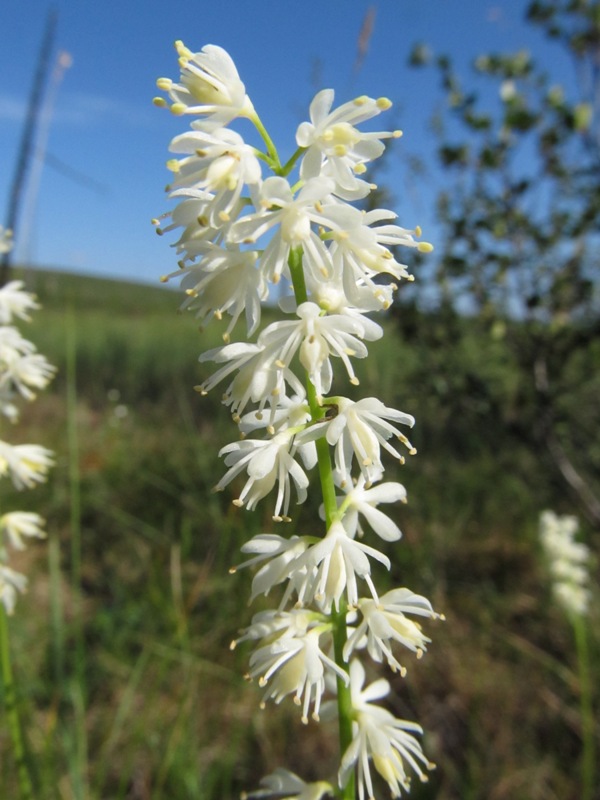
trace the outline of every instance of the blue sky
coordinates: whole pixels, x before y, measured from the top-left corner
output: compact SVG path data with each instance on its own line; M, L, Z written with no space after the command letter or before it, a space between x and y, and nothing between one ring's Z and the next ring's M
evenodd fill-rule
M170 139L185 129L187 122L151 105L157 76L179 77L173 42L180 38L194 51L209 43L222 45L232 55L251 98L282 154L293 152L296 126L307 117L308 103L319 88L332 87L340 103L360 94L388 97L396 104L387 124L378 117L377 129L402 127L404 135L390 160L388 179L396 198L400 224L409 227L421 223L427 239L435 243L436 233L432 209L434 191L445 179L433 167L428 177L407 183L402 165L415 153L433 166L435 142L429 131L429 119L439 96L434 72L409 70L406 59L415 41L428 41L436 51L451 53L465 68L480 51L530 49L567 79L568 66L538 32L522 22L525 0L344 0L235 0L215 2L138 0L60 0L53 63L59 50L66 50L73 59L57 91L47 138L48 159L41 170L31 169L30 187L39 182L39 191L30 191L18 234L16 255L38 264L91 274L151 282L175 268L175 256L165 239L156 236L149 221L169 207L163 189L170 176L165 167ZM0 223L4 219L26 108L49 4L40 0L4 0L0 13ZM357 41L368 8L375 7L374 30L361 68L356 71Z

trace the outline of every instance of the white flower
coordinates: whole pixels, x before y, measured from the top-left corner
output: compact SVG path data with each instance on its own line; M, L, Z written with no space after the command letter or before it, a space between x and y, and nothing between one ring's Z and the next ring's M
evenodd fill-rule
M231 569L230 572L267 561L258 571L254 577L252 584L251 601L261 594L267 595L273 586L280 584L286 580L290 580L290 585L284 596L281 605L287 603L288 596L305 570L299 570L297 565L298 559L308 548L312 540L308 537L293 536L288 539L272 534L260 534L243 545L241 549L243 553L255 553L254 557Z
M268 494L277 482L279 485L273 518L277 520L288 519L288 512L291 495L291 478L295 484L298 504L305 501L307 493L308 479L304 471L294 459L293 431L285 431L268 440L246 439L226 446L220 450L219 455L225 455L225 463L230 469L214 488L220 491L243 470L247 470L248 478L239 498L233 503L241 507L245 502L248 510L253 510L257 503Z
M226 234L232 223L228 220L214 219L215 225L209 225L209 218L213 196L201 190L189 189L181 195L181 199L172 211L165 213L161 218L153 220L158 234L162 235L178 228L183 228L178 240L172 245L178 254L184 253L184 257L178 261L180 267L185 266L186 262L193 261L198 257L204 256L207 242L222 243ZM231 214L232 218L236 218L242 207L241 203ZM170 217L170 224L161 226L160 221Z
M319 92L312 101L309 111L311 122L302 122L297 131L296 139L298 146L308 148L301 165L300 176L304 180L320 175L325 162L328 175L335 180L336 193L348 200L363 198L371 189L371 185L356 177L365 171L364 164L380 156L385 148L380 139L400 136L401 132L361 132L354 126L390 108L391 104L386 98L374 99L362 96L331 111L335 92L329 88Z
M32 389L44 389L57 371L46 359L43 355L36 353L28 353L23 355L14 350L11 354L5 349L4 357L0 362L0 392L16 388L25 399L31 401L36 396Z
M351 383L358 384L351 362L350 357L364 358L369 354L361 339L366 339L372 341L381 337L383 333L382 329L370 320L358 316L340 315L324 315L316 304L306 301L300 305L296 311L299 321L283 321L273 323L263 330L257 342L271 352L277 352L277 361L281 369L287 368L298 351L301 365L306 369L319 397L330 390L333 374L330 357L335 356L341 359L345 367Z
M3 604L7 614L11 615L14 611L16 601L17 593L25 593L27 586L27 578L23 575L0 563L0 602Z
M405 265L398 262L389 248L399 246L407 246L428 253L432 248L429 243L415 241L414 236L420 235L420 229L408 230L396 225L380 223L396 219L396 214L383 208L364 212L344 203L326 207L322 211L329 221L331 232L327 237L332 240L329 251L334 267L343 277L345 291L349 299L355 302L361 297L356 290L363 285L368 287L376 297L381 290L381 286L372 279L380 274L388 274L397 279L413 280Z
M381 478L384 468L381 459L381 447L393 456L403 462L404 458L388 441L393 435L408 448L411 454L417 453L403 433L387 420L392 420L412 427L415 418L405 413L387 407L376 398L365 398L356 402L340 396L337 400L337 415L329 421L318 423L317 433L326 425L326 437L329 445L335 445L336 480L341 487L345 486L351 479L350 469L353 455L355 457L368 486Z
M378 551L351 538L340 522L334 522L323 539L311 547L296 561L297 567L306 567L306 575L302 582L298 599L300 603L310 603L315 599L326 613L330 613L333 604L338 611L342 594L346 594L348 605L353 607L358 601L357 576L365 580L373 596L377 599L377 594L370 576L370 563L368 557L372 557L390 569L390 560Z
M322 614L302 608L295 608L290 611L276 610L265 610L254 615L250 626L243 631L241 636L230 644L230 649L234 649L240 642L263 639L261 646L271 644L274 639L280 636L291 637L304 636L309 629L322 626L326 619Z
M13 317L17 317L26 321L31 321L28 312L32 310L36 310L40 308L33 294L23 290L24 282L16 280L9 282L0 288L0 325L7 325L12 321ZM0 252L7 252L1 249L2 235L2 230L0 226Z
M207 214L209 224L215 228L230 220L238 205L244 186L256 187L260 184L262 175L261 167L253 148L245 143L242 137L234 131L220 128L212 131L192 130L174 138L171 143L170 150L176 153L190 153L187 158L169 161L167 166L175 172L170 197L185 197L190 189L206 193L200 196L208 200Z
M283 768L277 768L274 772L262 779L260 783L261 789L242 795L242 800L262 800L262 798L275 798L279 800L321 800L325 794L333 794L333 788L329 782L322 781L307 783L293 773Z
M31 444L12 445L0 440L0 476L10 475L16 489L32 488L36 483L44 482L49 468L53 465L52 452L42 446Z
M295 198L287 180L281 177L274 176L266 179L260 189L260 211L243 217L233 224L229 233L229 241L253 244L273 228L277 227L261 258L260 268L267 279L277 284L282 274L289 276L288 261L291 248L303 247L303 263L316 276L330 275L329 256L327 249L317 234L311 227L311 223L327 226L328 222L322 211L322 203L330 196L334 183L326 178L314 178L306 182Z
M271 681L263 698L263 706L267 699L273 699L276 704L280 703L286 696L293 693L295 703L302 706L302 722L307 724L309 705L313 703L313 719L318 720L321 701L325 688L325 670L329 669L348 684L348 674L320 649L319 640L324 630L318 628L310 630L303 636L281 636L271 643L257 649L252 655L250 661L250 678L259 677L259 686L265 686Z
M23 550L25 546L23 542L23 537L45 538L46 535L43 529L45 521L38 513L28 512L16 511L6 513L0 517L0 530L6 536L12 547L18 550Z
M201 261L164 277L163 281L176 277L182 278L181 287L188 296L181 306L182 311L188 309L196 312L195 316L205 321L211 313L220 320L225 312L230 314L232 318L223 337L228 342L229 336L241 314L245 312L248 336L252 335L260 323L261 313L261 304L268 296L267 286L256 266L257 253L250 251L243 251L222 248L207 242L197 249L205 251Z
M342 274L338 264L334 264L332 275L326 280L322 278L316 280L310 273L306 273L306 282L309 300L315 303L324 311L330 314L346 314L363 318L362 314L375 311L386 310L391 306L396 285L390 284L373 283L369 285L355 281L349 297L346 288L349 279L352 283L352 278ZM296 306L292 305L294 298L283 298L280 302L280 307L285 311L291 311Z
M249 116L253 111L253 107L245 91L245 87L229 54L223 48L213 45L206 45L199 54L191 52L180 40L174 43L178 54L181 71L181 83L173 83L170 79L160 78L156 84L160 90L167 92L173 102L170 110L175 114L198 114L207 116L201 123L205 128L225 126L238 116ZM166 105L166 100L157 97L155 104L161 106Z
M259 344L237 343L207 351L200 356L200 362L212 360L225 365L196 388L204 395L225 378L237 370L237 374L226 390L223 402L230 406L236 422L240 423L240 417L249 402L258 403L257 413L261 413L268 402L275 409L285 392L286 383L290 385L294 393L298 394L304 391L302 384L289 368L278 363L278 347L266 347L259 340Z
M353 651L360 643L366 634L368 651L372 658L379 663L385 659L393 671L399 670L403 675L405 671L391 651L391 642L395 640L419 656L427 649L426 644L431 640L423 634L419 625L405 616L411 614L433 618L441 617L433 611L430 603L426 598L416 594L405 588L390 590L377 601L370 599L359 599L358 606L362 615L362 620L347 640L343 653L344 659L348 661Z
M0 364L6 364L10 363L17 357L35 353L36 348L33 343L23 337L17 328L10 326L0 326Z
M553 593L560 606L568 613L578 616L586 614L589 606L590 594L588 587L589 575L588 568L590 556L589 548L573 539L578 529L578 519L572 516L557 516L554 512L547 510L540 515L540 538L549 563L550 572L553 580Z
M365 796L373 798L374 794L369 761L388 784L392 797L400 797L402 789L410 791L410 777L407 773L407 766L411 768L424 783L429 779L420 765L429 770L435 767L426 758L414 733L422 733L422 728L416 723L397 719L383 707L373 705L373 701L386 696L390 689L389 683L381 678L362 690L366 673L361 663L355 659L350 666L350 686L354 713L353 730L353 740L343 756L338 776L341 789L347 784L350 775L356 766L359 800L365 800Z
M395 541L401 538L401 531L391 518L376 508L380 503L387 503L406 502L406 490L402 484L393 482L386 482L370 488L365 488L365 477L362 473L358 478L356 485L351 489L344 498L340 498L344 513L343 520L344 526L353 538L357 533L363 534L362 528L359 522L359 515L363 516L377 535L387 541Z
M245 435L258 429L267 428L271 435L291 427L304 427L311 419L311 412L306 398L306 394L303 390L300 394L289 397L280 397L270 416L266 416L259 412L249 412L242 417L239 424L240 431Z

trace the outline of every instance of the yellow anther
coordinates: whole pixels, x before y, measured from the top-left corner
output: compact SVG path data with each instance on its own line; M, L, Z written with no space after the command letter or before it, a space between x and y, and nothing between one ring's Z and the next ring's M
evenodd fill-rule
M175 103L173 104L172 104L170 109L173 114L177 116L184 114L186 110L186 105L182 103Z
M157 235L162 236L164 233L164 231L160 228L155 228L155 231Z
M160 108L164 108L167 107L168 103L167 102L164 98L160 97L154 97L152 101L155 106Z
M353 103L357 106L363 106L370 99L365 95L364 95L354 99Z
M192 51L187 48L181 40L175 40L174 46L179 56L186 56L189 58L193 56Z
M383 97L376 99L376 104L378 108L382 111L388 110L392 106L392 102L388 98Z
M167 275L162 275L159 279L160 283L164 283L168 282L168 278L169 279Z
M420 237L421 237L422 233L422 230L420 226L418 225L417 225L414 230L415 236Z
M427 242L419 242L417 246L418 251L424 253L428 253L432 252L434 248L432 244Z
M230 215L225 211L220 211L218 215L220 220L223 222L227 222L230 221Z
M187 296L194 297L198 296L198 293L193 289L186 289L185 292Z
M333 153L335 156L342 157L346 156L348 151L346 146L341 144L337 144L333 149Z
M356 175L360 175L364 174L367 170L366 164L362 163L358 163L353 167L353 171Z
M358 386L360 383L359 379L357 377L353 377L350 379L350 383L355 386Z
M156 84L157 88L163 91L169 91L172 87L172 79L162 77L157 79Z
M238 498L232 501L232 504L239 508L243 507L243 501Z
M180 166L179 161L176 159L171 159L166 162L167 169L175 173L179 172Z
M403 135L403 131L401 130L396 130L392 132L392 137L396 139L401 138Z

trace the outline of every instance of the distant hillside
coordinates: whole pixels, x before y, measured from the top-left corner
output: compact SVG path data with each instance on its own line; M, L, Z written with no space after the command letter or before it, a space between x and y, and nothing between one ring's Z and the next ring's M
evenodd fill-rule
M28 289L35 292L43 306L50 310L59 310L71 304L76 304L79 310L103 308L112 310L117 314L165 311L177 309L177 301L174 297L176 281L168 287L157 280L156 286L140 283L51 270L15 268L13 272L13 279L23 279Z

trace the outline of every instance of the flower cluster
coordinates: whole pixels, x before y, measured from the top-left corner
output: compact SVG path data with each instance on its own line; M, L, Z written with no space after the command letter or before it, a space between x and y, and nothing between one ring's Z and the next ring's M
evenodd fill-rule
M574 540L579 526L576 516L559 516L547 509L540 516L540 539L547 558L552 579L552 591L559 605L569 614L575 616L582 616L587 613L590 597L588 568L590 557L589 547Z
M354 361L368 356L368 344L382 337L383 329L368 315L389 308L399 281L412 279L407 267L396 259L399 245L428 253L432 246L419 240L421 229L399 227L394 213L385 209L361 210L354 205L376 188L364 179L368 163L382 154L385 140L399 137L401 132L365 131L358 127L391 107L388 99L362 96L335 108L333 90L320 91L310 105L309 118L297 128L295 151L284 164L247 94L230 55L213 44L194 54L178 41L180 82L160 78L157 85L169 98L155 98L155 104L191 118L190 129L172 139L170 196L175 207L154 222L160 235L175 230L179 269L162 279L180 277L187 297L183 304L205 324L229 316L221 346L202 354L200 360L217 366L196 389L203 395L221 384L224 402L239 428L240 439L221 448L226 470L216 487L241 486L234 505L251 510L273 493L272 520L289 522L291 506L307 499L310 471L318 464L323 502L324 533L286 536L268 532L254 537L241 548L250 557L237 567L255 567L251 597L282 590L278 608L258 613L236 641L254 643L248 675L264 689L262 704L291 697L301 710L301 721L319 720L324 695L338 694L337 706L345 722L338 782L344 796L350 796L356 778L360 800L374 795L371 765L388 785L393 798L409 788L411 771L424 781L431 766L415 734L423 732L417 724L399 720L376 702L390 691L389 683L379 679L365 689L364 653L402 675L401 650L421 656L429 642L415 618L439 618L427 599L403 587L379 595L371 570L376 562L390 569L390 558L366 541L372 534L389 543L399 540L402 532L381 506L407 500L402 484L383 481L388 456L403 464L404 454L416 452L404 432L415 419L372 396L357 400L332 394L335 365L340 363L349 385L358 385ZM267 778L252 797L318 798L333 791L328 782L307 783L281 768ZM283 319L263 325L261 311L276 287ZM254 128L260 147L249 144L230 126L240 119ZM246 338L232 341L241 317L245 318Z
M16 318L29 322L29 312L39 307L33 295L23 290L23 282L13 281L0 288L0 415L11 422L16 422L19 412L16 403L20 398L29 401L34 400L36 391L44 388L52 378L55 370L37 350L30 341L26 340L12 323ZM13 613L17 593L25 591L27 583L26 577L9 566L11 551L24 549L26 538L43 538L44 521L38 514L24 511L8 511L0 516L0 599L7 613ZM9 477L15 488L21 490L34 487L45 480L47 471L52 464L52 453L44 447L34 444L12 444L0 439L0 477Z

